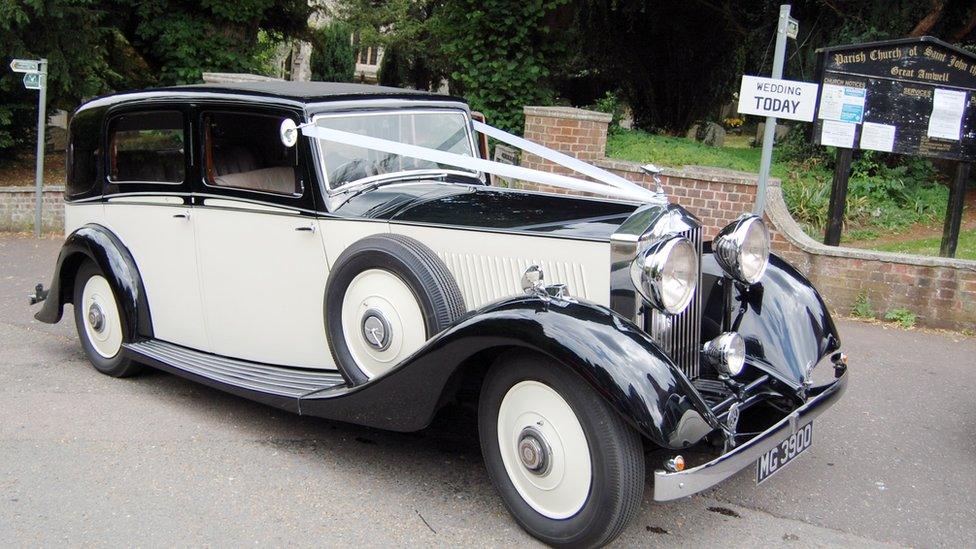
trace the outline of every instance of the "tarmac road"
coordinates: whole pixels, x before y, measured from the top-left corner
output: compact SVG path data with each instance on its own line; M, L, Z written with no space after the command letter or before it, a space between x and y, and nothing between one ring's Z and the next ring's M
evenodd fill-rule
M445 416L420 434L397 434L291 415L158 372L127 380L108 379L89 367L76 340L70 314L56 326L36 323L24 297L36 281L48 283L61 240L0 235L0 546L66 545L116 546L283 544L388 546L423 545L505 546L534 544L511 519L489 484L470 422ZM813 447L794 463L757 488L750 468L706 494L665 505L652 504L646 492L640 515L618 541L618 545L742 546L971 546L976 521L976 338L844 321L839 326L851 364L851 386L842 401L816 421Z

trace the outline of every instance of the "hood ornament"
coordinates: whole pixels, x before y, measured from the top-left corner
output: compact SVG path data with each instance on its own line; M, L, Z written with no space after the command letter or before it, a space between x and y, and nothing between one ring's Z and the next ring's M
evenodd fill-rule
M667 198L665 193L660 175L663 170L654 164L649 164L641 165L641 169L647 174L651 176L655 186L655 192L658 198L666 202Z

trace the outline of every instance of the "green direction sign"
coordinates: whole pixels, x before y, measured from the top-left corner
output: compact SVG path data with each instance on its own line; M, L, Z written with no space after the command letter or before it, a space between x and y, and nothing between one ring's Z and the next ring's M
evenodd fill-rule
M36 60L20 59L13 59L10 64L10 68L15 72L36 72L40 71L40 61Z
M41 89L42 85L41 73L37 72L29 72L24 74L23 81L25 88L37 90Z

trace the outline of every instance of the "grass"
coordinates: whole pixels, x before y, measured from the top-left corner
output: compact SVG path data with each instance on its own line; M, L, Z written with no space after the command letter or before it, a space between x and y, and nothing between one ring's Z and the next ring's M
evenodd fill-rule
M606 156L644 163L651 162L664 166L678 167L686 165L698 165L753 172L758 171L761 152L759 148L743 147L727 147L719 148L707 146L689 139L656 135L635 131L622 131L609 136Z
M882 251L905 253L919 255L938 255L941 243L941 236L935 236L900 242L880 243L872 246L872 248ZM976 260L976 229L961 230L957 247L956 258L963 259Z

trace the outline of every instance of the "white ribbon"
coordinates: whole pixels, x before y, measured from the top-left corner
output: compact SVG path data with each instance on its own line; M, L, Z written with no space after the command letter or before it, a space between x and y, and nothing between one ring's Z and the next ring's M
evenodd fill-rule
M643 203L660 201L656 194L610 173L575 159L478 122L477 131L524 149L511 138L531 145L533 150L523 150L600 180L602 184L575 178L438 150L324 127L311 124L301 126L302 133L307 136L401 156L415 158L449 166L578 191L605 195ZM588 171L578 170L581 166Z
M473 121L474 129L483 134L570 169L613 187L651 195L649 199L653 201L660 201L656 194L622 177L567 155L478 121Z

